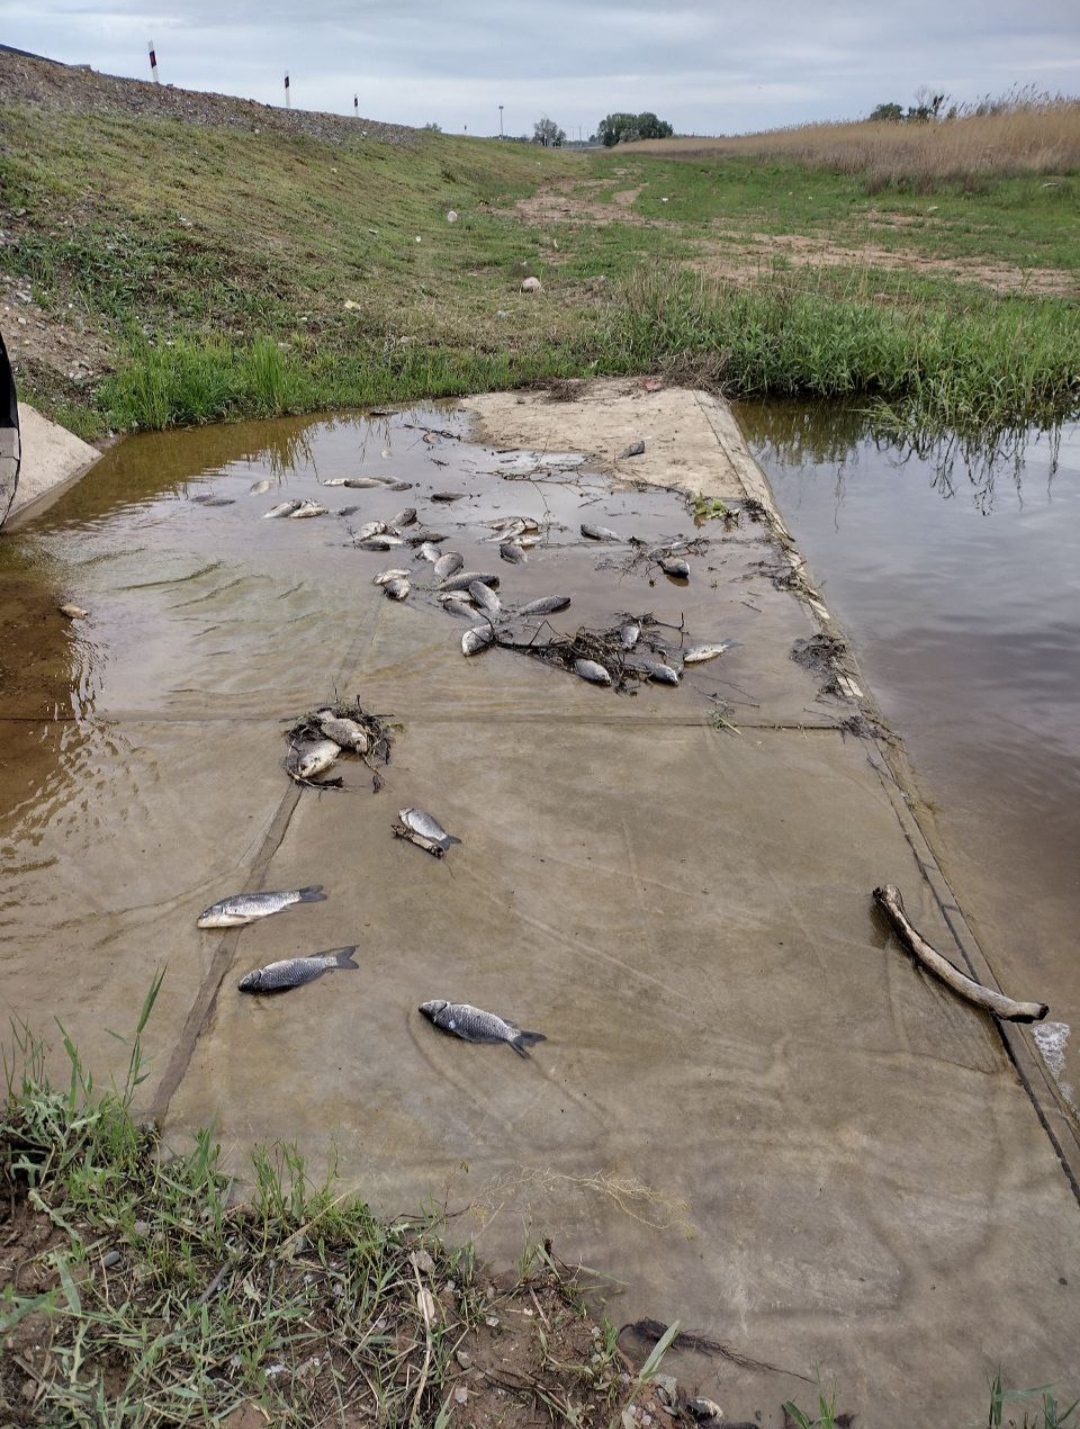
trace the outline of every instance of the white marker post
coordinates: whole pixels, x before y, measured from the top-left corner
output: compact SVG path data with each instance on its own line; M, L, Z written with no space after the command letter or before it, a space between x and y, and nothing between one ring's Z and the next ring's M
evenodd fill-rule
M285 106L287 109L291 109L290 95L290 82L289 73L285 71L284 79L285 101Z
M160 83L159 77L154 43L151 39L148 43L149 58L153 82Z

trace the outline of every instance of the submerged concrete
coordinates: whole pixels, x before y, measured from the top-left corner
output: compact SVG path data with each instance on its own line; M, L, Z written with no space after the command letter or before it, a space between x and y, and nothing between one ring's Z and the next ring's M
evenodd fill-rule
M589 453L621 481L464 445L460 418L410 415L380 430L342 422L294 441L288 465L201 457L199 492L236 500L221 511L193 503L194 483L108 509L75 492L42 547L91 614L78 665L79 716L62 745L26 758L40 792L2 824L14 861L5 913L4 985L18 1013L39 1026L56 1010L94 1067L112 1049L103 1027L129 1028L154 967L169 966L150 1032L152 1102L172 1141L214 1119L231 1169L242 1175L253 1142L296 1141L316 1172L330 1161L385 1214L442 1207L486 1255L513 1263L525 1239L552 1236L558 1253L604 1277L612 1320L676 1319L727 1349L674 1361L731 1419L779 1425L781 1400L815 1403L814 1374L874 1426L978 1422L999 1367L1007 1384L1076 1383L1080 1249L1075 1139L1022 1029L1002 1030L911 966L871 907L875 884L898 883L914 922L946 954L992 980L909 806L900 752L867 734L857 670L805 670L790 652L830 622L782 528L753 516L770 498L724 407L700 393L650 393L628 382L591 389L580 403L503 396L469 403L489 447ZM462 659L462 622L442 613L422 585L400 606L369 583L376 569L414 561L343 548L340 523L259 521L280 492L248 493L254 475L311 495L319 477L388 470L414 483L407 494L320 488L325 503L358 502L357 522L413 504L476 569L498 570L507 603L565 589L575 604L551 623L564 632L651 610L675 644L734 637L737 648L668 688L618 695L506 650ZM400 726L380 794L363 765L343 763L344 791L297 790L280 770L283 721L333 695L355 696ZM548 1034L529 1061L439 1035L416 1011L431 997L474 1002ZM289 888L324 883L328 899L222 936L194 929L201 907L243 887ZM240 975L277 957L356 943L359 966L274 1000L238 996ZM580 519L648 539L703 536L688 586L670 582L623 545L598 548L577 536ZM439 862L390 834L406 804L429 809L463 842ZM524 566L500 565L486 521L520 512L543 522L546 537ZM124 460L167 474L177 438L127 445L108 459L93 500L107 504ZM665 479L730 504L738 520L694 527L681 498L630 480ZM441 486L465 493L449 508L429 501ZM645 458L611 459L639 439Z

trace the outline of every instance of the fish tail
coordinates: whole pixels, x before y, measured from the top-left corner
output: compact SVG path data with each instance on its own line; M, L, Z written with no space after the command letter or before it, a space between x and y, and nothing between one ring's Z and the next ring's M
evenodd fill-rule
M440 841L444 848L445 849L453 845L458 845L462 843L462 839L448 834Z
M357 969L358 965L351 955L356 952L356 945L343 948L336 951L334 955L334 966L341 968L348 968Z
M545 1034L524 1030L519 1030L514 1038L510 1039L510 1046L523 1058L530 1058L528 1047L547 1040Z
M327 901L327 895L322 891L323 885L314 885L304 887L298 890L299 894L299 901L303 903L318 901Z

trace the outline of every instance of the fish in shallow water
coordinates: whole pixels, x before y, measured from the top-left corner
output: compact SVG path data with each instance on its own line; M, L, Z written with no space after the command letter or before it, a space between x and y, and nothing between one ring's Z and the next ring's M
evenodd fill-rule
M355 543L359 549L370 551L379 551L383 552L403 546L404 542L402 538L389 535L377 535L372 537L360 540Z
M385 488L386 483L384 481L369 477L353 477L344 479L341 484L350 489L362 489Z
M474 605L467 594L462 592L452 592L438 597L440 603L445 611L453 615L474 619L477 613Z
M373 579L373 583L379 585L385 585L390 581L396 579L407 579L411 573L406 569L402 568L390 568L379 572Z
M660 561L661 570L670 577L681 579L688 579L690 575L690 567L685 559L668 557Z
M462 572L442 580L439 588L444 591L466 591L473 582L480 582L496 590L500 583L500 577L496 573L470 572Z
M581 534L590 539L604 541L612 540L617 541L622 539L618 534L609 528L597 526L587 523L582 523L580 527Z
M440 581L448 578L459 572L464 564L464 558L460 553L453 551L448 551L441 555L436 555L433 568L434 574Z
M289 519L302 519L320 516L327 513L327 508L312 500L304 500L299 507L289 515Z
M502 611L502 604L496 593L485 582L475 581L468 586L468 593L480 608L490 614L496 614Z
M316 711L315 717L327 739L358 754L365 754L370 746L370 735L363 725L348 717L335 715L332 710Z
M279 503L263 514L263 519L277 518L291 516L303 503L298 499L293 500L289 500Z
M433 999L420 1005L419 1012L435 1026L464 1040L475 1043L508 1043L517 1054L527 1059L529 1046L547 1040L544 1034L523 1030L507 1020L469 1004L455 1004L443 999Z
M440 555L438 546L434 543L425 540L419 547L416 552L416 558L424 560L434 565L440 560Z
M285 767L290 776L300 781L311 780L331 767L340 752L340 746L331 739L324 739L298 745L291 750L285 761Z
M354 541L358 542L364 540L386 533L387 529L386 523L379 521L371 521L361 526L356 532L352 533Z
M719 657L735 646L737 642L733 640L726 640L710 645L702 645L691 647L684 652L683 659L685 664L701 663Z
M411 585L407 577L397 576L383 583L383 591L387 598L397 601L401 601L407 598L411 590Z
M527 562L527 555L522 546L515 541L500 543L499 552L501 558L511 564L522 564Z
M488 647L494 642L495 636L494 630L490 624L472 627L463 634L461 642L462 653L466 656L471 656Z
M270 489L272 484L271 479L266 478L255 481L250 487L251 494L260 494L264 493Z
M518 614L522 616L543 615L563 610L571 604L570 596L553 595L539 598L519 608Z
M460 492L440 491L431 493L431 500L443 503L451 503L463 499L465 493Z
M574 667L575 673L584 680L597 684L606 685L611 685L612 678L608 670L598 662L580 658L575 660Z
M314 885L290 891L270 891L233 895L220 900L203 911L197 919L197 927L206 929L242 926L261 918L269 916L297 903L325 901L327 896L322 890L322 885Z
M355 945L304 957L298 957L277 961L248 973L237 986L239 990L250 993L270 993L286 991L317 979L330 969L339 968L357 969L358 965L351 955L357 950Z
M400 528L415 524L417 519L417 512L415 508L409 507L400 511L393 516L388 524L393 528Z

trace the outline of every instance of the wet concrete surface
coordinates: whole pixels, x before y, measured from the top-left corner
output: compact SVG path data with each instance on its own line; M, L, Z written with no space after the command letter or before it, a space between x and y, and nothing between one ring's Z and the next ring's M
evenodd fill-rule
M624 487L585 467L522 462L488 417L488 447L465 444L467 417L444 409L363 422L283 423L127 441L39 521L0 544L0 575L38 622L28 626L2 712L4 737L21 730L0 784L0 843L5 863L0 972L10 1011L46 1032L57 1014L95 1069L120 1069L124 1054L105 1030L129 1031L156 968L168 969L147 1042L154 1061L146 1095L174 1142L211 1118L238 1175L253 1142L296 1141L316 1173L330 1161L385 1214L445 1207L453 1236L476 1236L480 1253L512 1263L527 1239L553 1235L558 1253L605 1276L614 1321L676 1318L772 1371L716 1358L681 1360L681 1371L736 1419L778 1423L782 1398L813 1402L815 1371L878 1426L979 1419L993 1372L1031 1384L1076 1375L1077 1207L1069 1181L993 1023L914 971L872 912L871 888L895 881L920 929L954 957L957 914L875 744L839 730L851 709L789 655L816 627L806 603L775 583L783 558L761 520L694 522L681 494ZM388 517L408 504L476 569L498 571L507 603L565 591L574 604L550 621L564 633L651 611L670 645L733 638L739 646L670 687L615 694L509 650L462 658L458 621L421 588L397 604L370 582L383 566L425 564L348 546L349 525ZM334 696L359 699L398 727L381 793L360 761L342 759L343 790L298 789L282 770L287 722ZM548 1035L529 1061L439 1034L416 1011L432 997L476 1003ZM231 891L324 883L329 898L226 934L195 930L198 911ZM359 965L272 1000L237 994L242 974L272 959L356 943ZM670 581L623 543L598 548L577 533L583 519L652 541L704 537L688 585ZM463 842L440 861L391 835L404 806L426 807ZM535 516L547 534L524 567L501 563L487 521ZM259 519L284 494L360 510L301 522ZM367 472L413 483L407 492L353 490L319 483ZM90 615L68 623L53 606L75 599ZM430 501L440 489L467 493L451 505Z

